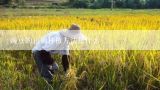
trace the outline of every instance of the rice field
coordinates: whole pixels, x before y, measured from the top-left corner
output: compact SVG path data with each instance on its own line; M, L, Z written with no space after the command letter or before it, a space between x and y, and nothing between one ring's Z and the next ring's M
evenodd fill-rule
M10 51L0 50L0 89L2 90L65 90L160 90L160 51L154 51L126 50L102 50L93 50L81 51L75 50L70 51L71 56L71 60L70 62L71 66L67 78L64 74L61 64L61 59L60 55L53 55L53 58L58 62L60 66L60 70L54 75L53 82L53 89L50 88L40 76L38 73L37 68L33 59L31 51ZM0 18L0 29L3 30L57 30L69 27L73 23L79 24L83 30L160 30L160 14L155 11L149 12L151 11L144 10L143 12L135 11L131 13L128 11L114 11L111 13L105 13L92 15L92 9L88 14L74 15L74 11L70 11L71 13L60 15L53 14L46 15L46 13L41 15L25 15L18 11L19 15L2 15ZM14 14L15 12L10 11L9 14ZM102 11L97 11L98 12L104 12Z
M57 30L67 28L73 23L79 24L82 28L84 30L159 30L160 28L160 15L149 15L137 14L135 15L106 15L86 16L32 16L14 17L0 18L0 29L5 30L44 30Z

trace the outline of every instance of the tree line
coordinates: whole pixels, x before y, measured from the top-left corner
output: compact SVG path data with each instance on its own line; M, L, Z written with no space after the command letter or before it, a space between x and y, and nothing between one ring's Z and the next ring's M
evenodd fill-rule
M128 8L137 9L152 8L160 8L160 0L67 0L69 1L63 4L61 4L61 5L72 8ZM21 5L24 5L26 0L0 0L0 4L3 5L8 5L14 3Z
M136 9L151 8L160 8L160 0L69 0L69 4L73 7L80 8L131 8Z

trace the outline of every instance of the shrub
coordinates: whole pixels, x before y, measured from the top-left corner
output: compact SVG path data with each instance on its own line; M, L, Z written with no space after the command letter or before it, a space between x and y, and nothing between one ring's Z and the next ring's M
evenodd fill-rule
M72 7L79 8L88 8L89 4L89 1L87 0L77 0L73 2Z

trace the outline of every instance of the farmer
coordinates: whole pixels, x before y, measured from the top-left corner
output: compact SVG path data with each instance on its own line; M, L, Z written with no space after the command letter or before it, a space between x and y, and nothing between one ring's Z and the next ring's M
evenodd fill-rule
M51 56L51 54L58 54L62 55L62 63L64 71L65 71L66 73L69 68L69 43L74 40L85 40L85 39L84 35L80 32L80 27L78 25L74 24L72 24L68 30L62 30L58 32L52 32L43 37L35 46L32 50L35 61L38 67L39 72L43 78L48 82L46 83L52 84L53 75L55 71L59 69L58 65L55 61Z

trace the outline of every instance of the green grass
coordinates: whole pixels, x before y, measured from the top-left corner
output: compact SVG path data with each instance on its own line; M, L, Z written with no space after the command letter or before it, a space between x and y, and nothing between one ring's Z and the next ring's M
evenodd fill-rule
M1 11L0 15L3 16L35 16L39 15L37 16L41 15L39 16L43 15L41 16L52 15L112 15L125 14L129 15L127 14L152 14L150 15L158 14L158 15L160 14L160 10L158 9L140 9L136 10L132 9L115 9L112 11L109 9L10 9L2 8L4 9L0 9L0 13Z

